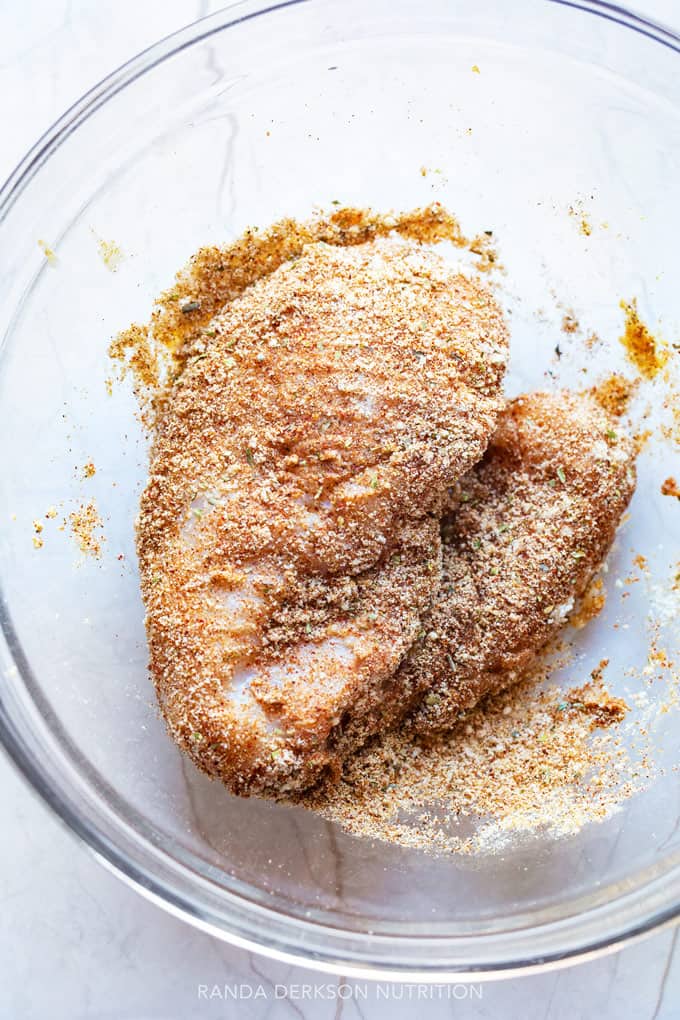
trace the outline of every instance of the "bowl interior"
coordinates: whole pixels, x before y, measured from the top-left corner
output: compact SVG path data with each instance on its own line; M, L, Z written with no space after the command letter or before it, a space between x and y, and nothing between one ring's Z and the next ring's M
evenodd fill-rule
M621 344L622 300L637 299L640 316L671 343L680 339L680 294L675 276L680 216L680 56L672 47L589 11L537 0L513 6L512 24L501 1L467 5L313 1L257 13L256 5L236 4L158 51L143 75L125 72L103 101L93 96L76 130L62 132L13 192L2 227L0 433L3 437L0 560L7 642L4 689L17 727L32 735L35 766L47 777L59 774L85 812L94 804L108 826L139 847L159 848L181 872L196 914L205 910L206 889L223 904L222 925L228 930L231 892L295 922L314 921L341 932L458 936L511 931L569 916L665 874L680 853L677 765L680 714L654 711L655 699L668 699L669 671L648 660L653 633L671 656L678 639L672 584L680 543L678 501L659 494L663 479L680 471L677 445L655 436L669 416L663 379L641 386L637 407L655 434L641 455L639 489L608 563L605 611L575 638L574 655L557 680L582 683L602 658L609 658L608 685L647 712L658 772L652 784L605 821L562 839L536 833L510 839L493 853L433 858L415 850L358 840L304 810L236 799L185 762L165 734L150 686L134 547L134 522L148 446L129 381L116 382L106 345L119 328L147 319L153 299L198 246L234 239L245 228L342 204L401 210L438 200L458 216L467 234L493 229L504 269L494 279L512 330L512 355L507 392L548 386L593 384L615 369L630 373ZM67 516L92 498L103 520L102 559L82 556L72 539ZM125 257L114 274L100 256L100 241L118 244ZM621 589L639 553L647 557L648 573ZM565 336L561 323L568 310L583 332ZM474 271L475 259L447 249L446 255ZM43 520L42 549L33 548L34 519ZM589 351L582 338L592 330L602 339ZM39 239L53 247L57 261L45 259ZM97 474L83 477L90 460Z

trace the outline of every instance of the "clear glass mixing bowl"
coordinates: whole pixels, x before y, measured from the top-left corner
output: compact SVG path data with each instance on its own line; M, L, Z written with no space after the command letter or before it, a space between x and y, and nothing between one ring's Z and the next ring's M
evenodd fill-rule
M545 384L565 308L609 340L586 363L563 357L559 379L574 384L622 363L620 297L638 296L640 313L672 339L680 335L677 247L680 234L680 38L611 4L440 0L313 0L272 5L247 0L193 25L138 56L79 101L27 155L0 194L0 434L2 438L0 572L2 583L2 736L9 753L42 796L102 861L163 906L222 938L342 973L424 979L543 966L603 949L677 917L680 907L680 798L674 766L680 743L680 714L671 711L654 722L662 775L606 821L565 839L531 836L493 855L440 857L354 838L303 810L234 798L186 764L163 731L146 673L146 651L133 545L133 523L145 469L146 442L128 383L106 391L108 339L132 320L146 320L154 297L196 248L334 201L402 210L437 198L458 215L466 232L493 229L506 270L498 282L512 327L511 391ZM678 501L659 496L660 479L673 472L673 448L656 445L643 455L638 493L606 579L611 595L603 615L581 637L567 679L582 679L604 653L615 690L631 691L625 668L646 662L650 587L634 585L625 606L612 586L636 551L647 555L652 580L666 578L680 547ZM103 558L82 560L59 520L93 496L106 522ZM127 257L114 275L97 254L100 239L118 243ZM42 550L32 548L33 521L54 504L60 515L45 522ZM83 481L81 466L92 458L97 475ZM55 249L57 262L45 259L39 238ZM578 229L582 212L593 231Z

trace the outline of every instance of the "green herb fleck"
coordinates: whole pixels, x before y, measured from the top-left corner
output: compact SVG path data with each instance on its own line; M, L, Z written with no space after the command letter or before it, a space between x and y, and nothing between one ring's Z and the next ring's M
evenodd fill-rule
M197 300L192 300L181 305L180 308L183 314L188 314L199 310L201 306L201 302Z
M564 484L566 483L566 476L564 470L561 465L557 470L557 475L561 483Z
M253 451L250 447L247 447L245 452L246 460L248 464L251 468L255 468L255 463Z

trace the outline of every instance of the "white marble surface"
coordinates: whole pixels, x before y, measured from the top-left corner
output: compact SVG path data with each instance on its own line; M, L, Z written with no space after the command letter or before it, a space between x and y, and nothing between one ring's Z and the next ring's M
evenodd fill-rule
M139 897L104 869L60 826L4 759L0 758L0 800L3 822L0 856L0 1020L117 1018L121 1020L297 1016L309 1020L345 1017L398 1018L407 1016L571 1020L589 1017L670 1020L680 1017L680 946L677 932L666 930L608 957L562 971L473 987L435 988L418 1004L418 988L390 986L388 1002L373 984L348 981L291 967L228 946L181 923ZM221 5L205 0L0 0L0 176L4 177L38 135L80 94L120 63L160 37ZM680 0L640 0L638 8L666 23L680 25ZM225 988L241 987L240 1001L205 996L201 986Z

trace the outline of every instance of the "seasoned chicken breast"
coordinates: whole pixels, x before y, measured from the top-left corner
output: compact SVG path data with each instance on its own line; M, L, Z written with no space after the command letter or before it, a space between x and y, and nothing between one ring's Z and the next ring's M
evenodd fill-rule
M618 525L636 486L634 445L589 396L562 392L529 394L510 401L482 460L458 483L452 494L452 509L442 518L442 584L425 626L426 634L415 644L394 681L401 688L406 673L412 692L426 692L408 725L423 733L453 726L460 711L520 678L574 607L609 550Z
M156 427L148 482L140 503L138 548L153 678L170 733L198 766L239 793L275 794L308 786L380 726L384 697L405 708L413 701L411 674L393 679L437 591L441 571L439 521L450 488L482 456L502 406L500 390L507 354L507 332L497 304L483 286L453 272L438 255L411 243L387 240L343 249L319 243L245 290L214 319L204 348L197 347L170 391Z

